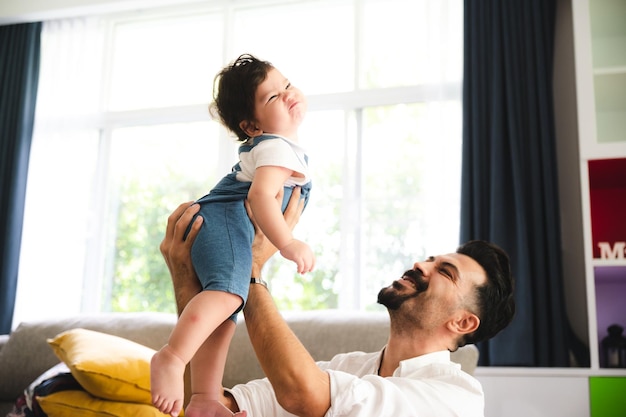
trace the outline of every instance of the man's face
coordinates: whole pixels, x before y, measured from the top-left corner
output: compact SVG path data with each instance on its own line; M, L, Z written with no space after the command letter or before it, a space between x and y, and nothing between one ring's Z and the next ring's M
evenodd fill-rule
M475 310L475 298L474 291L475 287L484 284L486 280L486 275L482 267L470 257L461 254L453 253L429 258L425 261L415 263L413 269L406 271L402 277L380 291L378 295L378 302L387 307L390 312L413 322L418 322L423 328L437 326L448 320L460 309Z

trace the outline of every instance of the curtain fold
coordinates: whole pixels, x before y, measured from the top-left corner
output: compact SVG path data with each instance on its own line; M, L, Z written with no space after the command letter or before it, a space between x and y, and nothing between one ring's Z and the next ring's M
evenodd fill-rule
M569 346L570 328L565 312L562 272L556 150L552 90L554 36L556 7L555 0L530 0L521 2L503 2L499 0L465 0L464 34L463 143L461 214L461 240L483 239L495 242L509 252L516 281L517 312L512 324L493 339L480 344L480 365L556 367L569 366Z
M0 334L10 333L16 296L18 271L29 157L33 129L39 72L41 22L34 23L0 26L0 105L0 171L0 278Z

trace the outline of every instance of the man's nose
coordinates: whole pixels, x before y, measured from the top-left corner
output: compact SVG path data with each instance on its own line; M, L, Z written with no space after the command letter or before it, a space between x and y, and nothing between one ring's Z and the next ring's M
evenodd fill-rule
M429 265L428 264L430 263L424 262L415 262L413 266L414 271L415 270L420 271L423 276L428 276L430 271Z

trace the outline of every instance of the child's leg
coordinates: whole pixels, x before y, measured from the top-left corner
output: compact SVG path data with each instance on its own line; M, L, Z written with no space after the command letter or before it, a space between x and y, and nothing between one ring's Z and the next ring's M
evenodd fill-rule
M242 303L240 296L220 291L203 291L194 297L184 309L166 345L153 356L151 363L151 388L153 404L162 412L177 416L182 408L184 396L184 372L186 364L190 362L196 352L214 330L232 314Z
M222 383L225 365L229 346L235 330L236 324L231 320L227 319L214 331L196 353L191 361L191 380L192 394L190 402L185 411L185 417L231 417L233 413L219 402L222 395Z

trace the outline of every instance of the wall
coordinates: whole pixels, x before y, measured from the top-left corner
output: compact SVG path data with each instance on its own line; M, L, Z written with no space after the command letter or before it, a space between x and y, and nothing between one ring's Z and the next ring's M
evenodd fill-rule
M499 369L478 369L476 376L483 386L485 394L485 417L590 417L589 377L583 371L569 370L564 371L543 369L525 370L505 368Z

